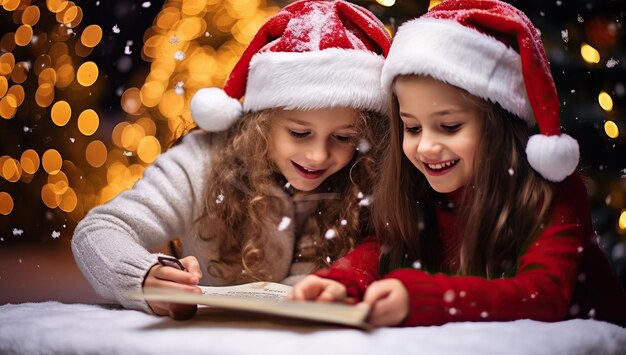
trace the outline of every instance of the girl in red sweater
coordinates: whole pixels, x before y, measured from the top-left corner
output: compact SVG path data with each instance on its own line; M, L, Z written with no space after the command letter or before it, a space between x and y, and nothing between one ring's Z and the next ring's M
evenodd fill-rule
M428 14L400 26L383 69L382 84L392 92L392 112L388 153L374 197L374 220L377 236L368 238L350 254L295 286L290 298L340 302L351 296L372 305L369 322L376 325L435 325L458 321L506 321L526 318L544 321L558 321L570 318L595 318L624 325L626 321L626 295L596 243L585 188L579 175L575 172L579 157L578 145L574 139L560 132L558 97L539 35L526 16L510 5L497 1L448 0L433 8ZM529 138L528 129L536 124L540 133Z

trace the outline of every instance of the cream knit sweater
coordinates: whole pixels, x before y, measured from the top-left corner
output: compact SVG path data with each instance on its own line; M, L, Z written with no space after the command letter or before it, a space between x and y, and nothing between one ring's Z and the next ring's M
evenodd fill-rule
M143 177L129 190L123 192L107 203L92 209L76 228L72 242L72 249L78 266L99 295L108 300L118 303L127 308L151 312L146 303L127 297L129 291L140 291L145 276L151 267L157 263L157 253L150 253L149 249L164 245L169 241L177 238L181 241L183 256L193 255L199 260L203 275L201 285L225 285L227 281L208 275L206 271L209 260L214 260L217 256L218 245L200 240L193 232L193 221L202 213L206 172L211 168L210 151L222 148L221 136L195 131L186 136L181 143L162 154L144 173ZM304 275L313 271L310 263L294 262L294 253L311 246L307 218L313 213L320 199L335 198L334 194L309 195L293 198L277 186L275 193L283 199L285 208L283 221L291 221L288 225L267 226L275 232L264 249L272 271L271 281L292 284ZM223 203L229 203L227 195ZM242 273L239 269L232 272Z

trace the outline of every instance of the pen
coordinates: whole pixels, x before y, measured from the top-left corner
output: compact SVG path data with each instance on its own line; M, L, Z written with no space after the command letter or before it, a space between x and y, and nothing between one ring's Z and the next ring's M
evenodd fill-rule
M167 266L175 268L183 271L187 271L186 270L180 261L176 258L169 256L159 256L158 259L159 264L163 266Z

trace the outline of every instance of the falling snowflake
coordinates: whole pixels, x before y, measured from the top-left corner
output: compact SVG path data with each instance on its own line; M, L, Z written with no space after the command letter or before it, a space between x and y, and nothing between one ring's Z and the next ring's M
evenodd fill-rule
M285 189L289 189L291 186L290 182L287 182L284 186Z
M359 191L357 195L358 198L361 199L364 197L363 193Z
M30 127L24 126L23 129L24 132L27 133L32 132L32 129Z
M126 42L126 45L124 50L124 54L128 55L132 54L132 50L129 47L133 45L133 41L130 40Z
M481 312L480 316L483 318L487 318L488 316L488 312L484 311L482 312Z
M420 261L418 260L412 263L413 268L418 269L418 270L422 268L422 265Z
M113 33L117 34L120 33L120 30L117 24L115 24L112 28Z
M561 6L562 5L562 1L561 0L557 0L556 3L557 6Z
M608 68L612 68L619 64L619 61L611 57L608 61L607 59L606 66Z
M71 137L69 139L71 143L74 143L75 142L75 138Z
M562 40L566 43L568 43L569 39L569 34L567 29L561 31L561 36Z
M332 261L332 260L330 256L328 256L327 255L326 260L329 265Z
M346 221L348 220L342 219L340 223L342 226L348 225L347 224L348 222Z
M371 202L370 201L368 197L365 198L364 198L359 202L359 206L369 206Z
M454 315L457 314L457 309L453 307L449 309L449 313L450 315Z
M133 156L133 152L129 151L125 151L124 150L123 155L129 157Z
M573 89L569 91L572 93L575 93L576 91L577 90Z
M289 226L291 222L291 218L284 216L278 226L278 230L280 231L284 231Z
M610 194L608 195L607 195L605 199L605 203L606 205L610 205L612 201L612 198ZM626 170L625 168L624 170Z
M185 92L184 87L184 82L182 81L180 81L176 83L175 88L174 90L176 94L180 96L184 95Z
M585 22L584 21L583 17L579 14L577 16L577 21L581 23Z
M513 168L509 168L508 170L508 174L511 176L515 175L514 174L514 170Z
M329 240L333 239L336 235L336 231L334 229L330 229L326 231L325 236L326 239Z
M13 228L12 232L14 236L18 236L23 234L23 230L17 228Z
M212 36L207 30L204 35L206 36L204 37L211 37Z
M443 296L444 302L448 303L452 303L454 301L455 295L454 290L447 290L444 294Z
M182 51L176 51L174 54L174 59L179 61L183 61L185 58L185 53Z
M141 8L150 8L151 4L149 1L145 1L147 2L143 2L141 6L143 7Z
M361 139L357 147L357 150L363 153L367 153L370 149L371 147L370 143L366 140L365 139Z
M224 200L225 197L224 196L221 192L217 197L215 201L216 204L221 204ZM279 227L280 229L280 226Z
M174 45L179 43L179 38L175 35L174 35L170 38L169 42L170 44L174 44Z
M52 231L51 235L52 237L52 238L56 239L60 237L60 232L56 231Z
M594 308L592 308L588 313L588 317L591 318L595 318L596 312Z

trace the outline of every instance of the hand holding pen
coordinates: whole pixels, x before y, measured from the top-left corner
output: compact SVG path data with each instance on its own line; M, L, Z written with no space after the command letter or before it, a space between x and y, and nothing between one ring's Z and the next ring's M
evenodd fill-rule
M190 256L179 260L173 257L165 256L158 256L158 262L149 271L144 280L143 287L154 287L174 289L189 292L200 294L201 290L197 286L202 276L197 258ZM178 320L188 319L194 316L198 307L194 305L186 305L163 302L151 301L147 301L148 304L155 314L160 315L166 315Z

